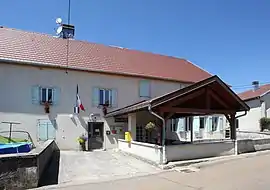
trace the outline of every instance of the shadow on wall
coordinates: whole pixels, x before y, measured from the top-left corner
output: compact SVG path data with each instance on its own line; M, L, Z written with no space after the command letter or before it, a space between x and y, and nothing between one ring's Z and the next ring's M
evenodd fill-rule
M50 185L58 184L59 167L60 157L60 151L54 151L53 155L52 155L51 159L48 164L44 170L44 171L39 180L38 187Z

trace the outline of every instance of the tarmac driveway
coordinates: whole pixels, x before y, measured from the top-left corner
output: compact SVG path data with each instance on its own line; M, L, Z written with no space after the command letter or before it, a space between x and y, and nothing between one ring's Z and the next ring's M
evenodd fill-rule
M110 151L81 152L75 151L60 151L60 161L58 182L61 183L85 181L89 181L98 182L119 179L127 178L137 176L141 176L158 173L162 171L162 170L149 164L137 159L112 150Z

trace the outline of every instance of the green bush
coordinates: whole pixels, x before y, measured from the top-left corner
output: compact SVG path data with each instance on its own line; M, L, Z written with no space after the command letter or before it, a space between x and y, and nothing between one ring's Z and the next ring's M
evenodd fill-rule
M259 120L260 124L260 130L262 131L266 130L264 129L270 130L270 118L264 117Z

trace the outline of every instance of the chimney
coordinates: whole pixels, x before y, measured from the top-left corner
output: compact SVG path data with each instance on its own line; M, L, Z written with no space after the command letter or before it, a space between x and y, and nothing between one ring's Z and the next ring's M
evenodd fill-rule
M259 89L259 81L253 81L252 83L253 89L253 91L255 91Z

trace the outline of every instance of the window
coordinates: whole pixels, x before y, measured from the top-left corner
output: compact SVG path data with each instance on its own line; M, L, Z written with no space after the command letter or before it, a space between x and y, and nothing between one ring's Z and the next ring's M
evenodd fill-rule
M51 88L45 88L41 87L40 90L40 102L43 103L47 102L51 104L53 100L53 89Z
M171 130L172 132L176 132L177 131L178 123L178 119L171 119Z
M32 102L32 103L37 105L41 104L45 104L43 103L48 102L50 104L57 105L59 103L60 93L60 88L56 87L47 87L36 85L37 86L32 86L31 90Z
M219 117L212 117L212 131L217 131L218 123L218 121Z
M105 104L112 105L112 90L108 89L99 89L99 105L103 105Z
M141 80L139 84L139 96L142 97L150 97L150 81L145 80Z
M93 107L97 107L101 105L108 104L109 104L110 107L117 107L117 90L115 89L109 89L94 87L92 93L92 103Z
M200 121L199 126L200 129L204 129L205 127L205 117L200 117Z

